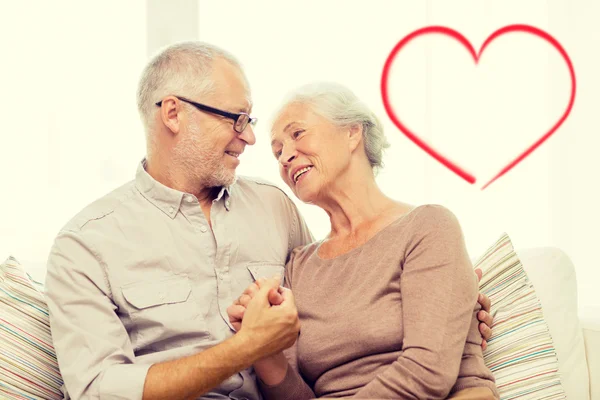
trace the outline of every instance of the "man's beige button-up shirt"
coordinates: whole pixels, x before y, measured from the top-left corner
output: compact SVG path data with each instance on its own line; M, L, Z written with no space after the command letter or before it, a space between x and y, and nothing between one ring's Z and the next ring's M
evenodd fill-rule
M292 201L277 187L257 180L241 178L229 188L222 188L212 205L210 227L195 196L171 189L157 182L146 171L142 160L134 180L88 206L70 221L58 234L49 256L46 289L54 345L68 396L74 399L141 399L147 371L152 364L192 355L217 344L235 333L228 321L226 309L254 279L282 273L291 249L313 241L310 233ZM253 372L250 368L234 375L202 399L261 399Z

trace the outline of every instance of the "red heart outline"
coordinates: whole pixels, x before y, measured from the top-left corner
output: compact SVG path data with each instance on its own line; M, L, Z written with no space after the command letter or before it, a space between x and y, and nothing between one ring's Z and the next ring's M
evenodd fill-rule
M512 32L519 32L531 34L547 41L559 52L569 68L571 80L571 93L569 102L564 112L557 122L539 139L507 165L502 170L483 186L481 191L508 172L529 155L551 136L564 122L570 113L574 103L576 91L576 80L573 65L569 56L560 43L552 36L543 30L529 25L519 24L504 26L492 33L485 41L477 53L469 41L459 32L450 28L442 26L428 26L412 32L398 42L389 55L385 63L381 79L381 90L382 98L386 112L395 125L399 128L401 132L435 159L456 174L471 184L476 183L476 178L472 175L458 166L422 140L399 120L390 103L387 86L390 69L395 58L402 48L418 37L430 34L441 34L455 39L467 49L477 65L483 52L491 42L500 36Z

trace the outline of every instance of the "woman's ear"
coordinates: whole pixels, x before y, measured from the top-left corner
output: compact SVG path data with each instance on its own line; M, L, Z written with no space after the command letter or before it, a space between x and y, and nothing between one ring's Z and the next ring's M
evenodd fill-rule
M349 127L348 130L349 146L351 151L355 151L363 141L363 124L354 124Z

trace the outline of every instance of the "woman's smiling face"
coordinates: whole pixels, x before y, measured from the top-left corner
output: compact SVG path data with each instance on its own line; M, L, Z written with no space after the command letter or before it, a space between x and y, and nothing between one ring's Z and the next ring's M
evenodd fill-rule
M281 177L299 199L308 203L314 203L348 166L350 161L351 151L348 141L348 135L343 134L347 129L335 125L327 119L314 112L309 104L301 103L291 103L282 110L275 121L271 133L271 142L272 152L278 161Z

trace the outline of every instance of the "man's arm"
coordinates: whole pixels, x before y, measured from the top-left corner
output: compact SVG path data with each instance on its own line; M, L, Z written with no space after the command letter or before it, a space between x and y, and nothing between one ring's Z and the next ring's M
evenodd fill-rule
M236 373L251 366L257 359L257 353L247 335L236 335L215 346L195 355L172 361L155 364L148 371L143 390L143 400L168 399L194 399L216 387L227 378Z
M72 399L109 397L118 393L124 398L141 399L146 375L150 365L135 364L135 355L127 332L116 313L117 308L112 299L112 294L102 263L98 261L95 251L85 242L79 232L63 231L56 238L48 259L48 268L45 287L53 342L62 376L69 395Z
M251 328L242 329L237 335L204 352L177 360L152 365L135 363L135 355L127 332L117 314L103 264L88 242L84 241L78 232L65 231L59 234L49 256L46 283L46 294L54 346L63 379L69 395L75 400L84 398L171 399L184 399L195 398L215 387L231 375L250 366L255 361L269 354L270 348L265 346L261 339L269 340L272 329L259 335L253 334ZM285 329L285 324L273 323L276 328ZM271 350L278 353L282 348L276 347Z

